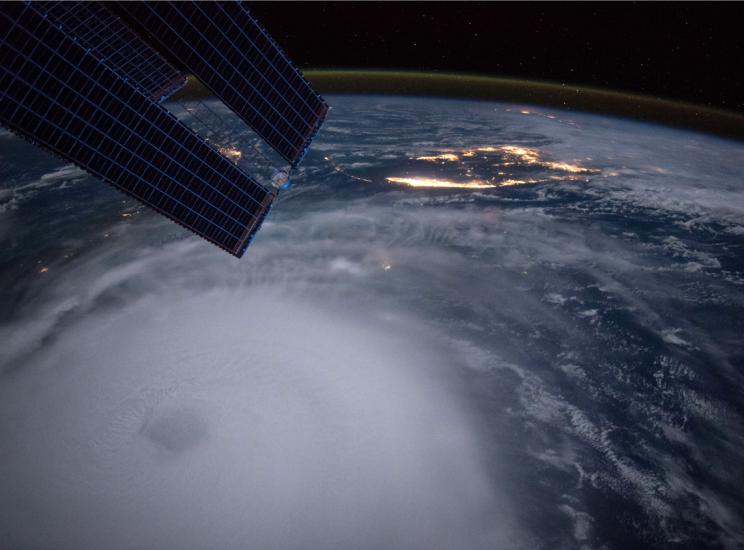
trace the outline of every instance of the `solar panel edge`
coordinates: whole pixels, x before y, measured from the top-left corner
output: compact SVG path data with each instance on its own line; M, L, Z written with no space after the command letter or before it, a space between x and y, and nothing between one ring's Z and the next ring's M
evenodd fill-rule
M198 51L183 38L184 29L176 30L169 19L178 15L186 21L208 46L207 51L216 51L215 41L212 37L206 39L202 29L192 23L185 15L187 7L194 2L161 2L149 4L144 2L125 2L116 0L105 3L142 38L169 59L179 61L215 96L219 98L285 160L293 167L297 166L310 145L316 129L322 123L328 108L327 104L291 60L242 4L234 1L228 4L238 6L249 22L261 32L282 61L302 83L302 92L308 92L307 98L312 97L323 109L323 116L306 120L299 118L309 128L303 140L295 124L285 120L284 128L297 132L297 136L291 140L281 131L282 126L274 127L266 112L249 101L251 94L237 89L209 64L209 60L201 57L204 51ZM242 83L249 84L254 93L259 93L256 83L247 78ZM163 33L172 35L173 43L167 43ZM278 106L263 98L270 107L278 112ZM301 100L303 96L297 88L292 91ZM281 106L292 106L291 101L286 99ZM202 3L198 9L202 10L211 3ZM312 112L318 113L314 103ZM257 67L254 74L261 75ZM247 106L248 112L242 112ZM253 120L257 115L260 119Z
M295 159L290 161L292 168L296 168L306 155L309 148L324 122L329 110L328 104L307 79L304 74L278 44L257 18L255 18L249 9L242 0L237 0L238 5L246 12L256 26L265 36L268 40L314 95L319 100L323 107L322 113L306 139L300 152Z
M261 210L251 226L247 227L235 249L231 253L237 257L241 258L249 246L271 210L273 205L274 195L272 194L267 194L261 204Z
M202 233L198 233L167 212L152 204L145 202L140 198L89 167L77 162L63 153L50 147L43 143L39 142L22 130L13 127L5 122L0 122L0 126L8 130L15 136L62 161L72 164L90 176L108 185L117 191L129 197L147 208L155 211L160 215L177 224L192 235L196 236L230 254L238 258L242 257L258 231L273 205L273 197L271 193L267 194L268 204L264 205L255 222L248 228L235 248L229 248Z
M320 100L326 107L326 113L328 106L324 99L314 88L304 75L304 74L278 44L271 35L252 14L249 8L247 8L242 0L237 0L237 2L240 6L251 18L256 26L266 37L287 62L290 66L314 94L316 98Z
M240 257L243 253L259 228L270 208L274 195L269 191L238 168L233 166L228 159L216 152L201 138L186 126L181 123L169 112L147 98L143 91L125 82L118 73L99 60L90 50L86 51L83 45L79 43L75 44L74 37L67 34L51 22L47 21L48 28L54 29L53 33L58 33L60 40L68 42L68 47L77 48L81 53L82 58L87 57L104 69L104 74L107 70L109 75L89 73L86 77L92 80L97 85L101 85L101 79L105 76L116 81L130 90L130 97L140 96L142 102L157 110L159 114L165 115L167 119L172 119L172 123L182 128L200 142L216 159L220 159L229 165L235 176L241 176L240 186L237 181L230 184L237 189L242 189L247 196L259 198L261 202L254 200L255 204L260 205L260 210L251 205L245 212L250 215L250 220L245 221L249 223L237 222L244 228L238 239L237 235L226 234L233 236L233 239L225 239L225 243L235 240L235 245L226 246L219 240L210 237L204 227L197 224L195 217L190 220L188 216L175 209L172 213L160 207L150 197L150 193L141 196L128 189L124 186L126 182L118 182L108 177L114 159L104 159L109 162L100 162L102 158L93 158L97 155L83 155L79 152L67 152L59 148L60 141L52 139L46 143L38 138L50 130L39 129L39 124L43 123L44 119L39 117L39 112L33 107L32 102L27 104L8 94L8 90L0 91L0 95L6 96L6 106L13 104L18 106L11 111L5 110L0 112L1 118L0 125L6 127L14 134L28 142L50 153L56 157L73 164L92 176L102 180L119 191L131 197L193 233L233 255ZM20 55L23 63L40 63L30 54L23 54L19 50L16 55ZM4 45L9 46L9 51L21 46L8 41L8 36L0 39ZM26 82L22 84L23 80L16 80L21 85L29 86L29 90L24 97L35 88L35 82ZM42 73L54 78L60 78L58 74L47 72L46 67L38 66ZM39 119L39 123L32 126L28 125L28 119L24 127L24 117L31 117L31 119ZM28 11L38 17L44 16L34 8ZM40 40L34 32L24 29L33 39ZM78 92L79 96L90 102L92 98ZM40 29L39 24L45 18L36 21L35 31ZM86 147L91 147L84 139L79 142ZM3 66L4 71L11 75L16 74ZM174 181L174 183L178 183L186 189L190 189L188 185ZM97 125L90 128L100 131L101 126ZM154 190L160 189L153 183L150 187ZM56 126L51 121L45 121L47 125ZM107 95L116 96L113 92L107 90ZM128 164L119 167L128 171ZM73 133L69 134L75 139L81 139ZM241 187L244 184L249 184L253 187ZM229 177L226 173L223 177L229 181ZM28 10L22 9L18 16ZM34 93L44 93L43 90L38 90ZM81 115L71 112L73 117ZM182 216L184 221L179 220L178 215ZM22 109L21 114L17 114L18 109ZM3 16L2 20L7 22L7 18ZM68 132L60 127L59 131ZM14 76L13 78L24 78L21 76ZM83 117L83 123L88 124ZM204 218L208 223L210 218ZM131 173L136 177L142 177L135 174ZM104 154L99 152L99 157ZM136 185L133 190L138 190ZM187 209L189 209L188 205L184 204ZM41 36L47 36L44 32ZM95 102L91 103L95 108ZM159 147L153 143L153 147ZM197 213L193 209L191 213ZM52 104L58 100L54 99ZM23 114L24 110L28 114ZM95 167L100 166L100 170ZM212 206L210 202L205 202ZM117 159L116 163L121 162ZM257 190L261 193L256 194ZM23 28L22 24L19 28ZM77 148L77 144L73 149Z
M324 122L330 109L326 102L323 100L323 110L315 125L311 130L302 150L295 161L291 164L292 168L296 168L302 161L306 155L313 141L314 141Z
M322 106L322 113L306 139L298 159L294 162L293 167L301 160L316 134L320 126L322 125L329 110L328 104L307 79L304 74L293 61L284 51L269 32L265 28L258 19L253 16L250 10L242 0L236 0L237 5L242 9L265 38L282 58L298 78L304 83L306 87L319 102Z
M187 85L188 81L187 77L181 74L181 78L175 79L162 88L153 93L149 98L157 103L161 103L163 102Z

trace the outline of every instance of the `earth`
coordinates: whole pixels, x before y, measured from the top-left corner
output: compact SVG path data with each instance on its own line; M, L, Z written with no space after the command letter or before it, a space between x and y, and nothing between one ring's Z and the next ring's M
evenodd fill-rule
M595 114L495 102L365 95L329 95L331 112L320 134L242 260L235 259L76 169L5 132L0 137L0 548L449 548L743 548L744 533L744 144L702 134Z

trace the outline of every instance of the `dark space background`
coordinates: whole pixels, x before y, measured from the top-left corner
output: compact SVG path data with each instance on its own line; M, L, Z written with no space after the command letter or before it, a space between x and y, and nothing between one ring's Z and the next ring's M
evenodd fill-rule
M612 3L382 2L275 2L248 2L248 7L301 69L316 68L395 69L475 73L598 87L686 101L744 113L744 3Z

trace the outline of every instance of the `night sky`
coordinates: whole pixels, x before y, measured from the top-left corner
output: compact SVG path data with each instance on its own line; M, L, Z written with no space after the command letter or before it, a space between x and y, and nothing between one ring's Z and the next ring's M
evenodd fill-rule
M744 113L744 3L568 3L443 3L417 2L399 3L357 2L321 3L281 3L249 3L249 7L300 68L337 68L404 69L449 72L463 72L592 86L687 101Z

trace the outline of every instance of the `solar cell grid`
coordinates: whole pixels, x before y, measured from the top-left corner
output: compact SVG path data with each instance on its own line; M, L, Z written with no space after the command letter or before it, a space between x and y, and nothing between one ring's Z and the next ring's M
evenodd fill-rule
M177 121L174 117L116 76L110 69L44 18L31 5L17 4L10 7L6 4L0 8L0 22L5 33L1 41L3 62L0 66L0 80L8 85L0 88L0 121L11 129L72 161L236 255L241 255L256 230L273 196ZM122 93L118 96L112 93L111 83L118 83ZM49 44L59 44L57 51L49 49ZM70 59L78 59L79 63L70 63Z
M304 152L320 126L328 109L327 105L245 8L239 2L157 2L153 3L133 2L116 2L115 10L150 38L160 48L179 60L206 86L250 126L262 138L294 166L300 161Z
M43 1L35 3L37 7L51 18L55 24L61 24L66 33L75 37L87 48L91 48L123 77L128 79L149 97L157 101L163 96L168 96L184 85L186 79L156 52L146 44L117 17L106 9L103 4L96 2Z

